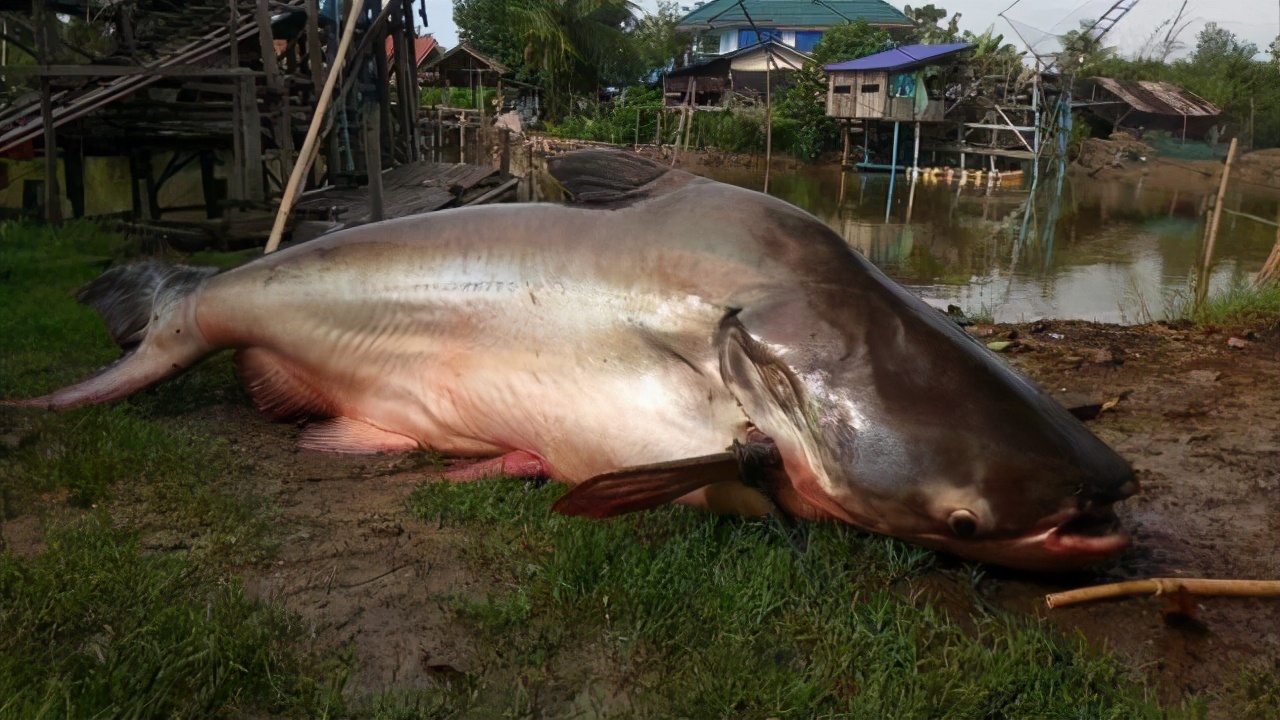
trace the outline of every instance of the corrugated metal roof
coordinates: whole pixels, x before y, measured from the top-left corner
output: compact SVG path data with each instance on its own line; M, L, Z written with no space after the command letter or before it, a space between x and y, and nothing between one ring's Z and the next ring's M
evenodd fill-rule
M1107 78L1091 78L1091 81L1104 88L1140 112L1164 115L1189 116L1216 116L1222 111L1212 104L1171 83L1152 81L1138 81Z
M825 69L829 71L879 71L904 69L920 65L934 64L950 56L969 49L973 46L964 42L936 45L909 45L885 51L854 60L826 65Z
M812 59L810 55L770 39L764 43L755 44L723 55L714 56L693 64L666 73L668 77L680 77L689 76L706 77L726 74L728 70L765 70L765 53L771 50L774 60L773 70L790 71L800 69L807 60Z
M690 12L680 21L679 28L686 30L744 27L752 26L743 11L743 6L753 22L760 28L824 28L861 19L873 26L886 27L911 27L913 22L896 8L882 0L713 0Z
M414 39L415 60L413 64L416 67L421 66L434 49L438 48L438 43L431 35L423 37L418 37ZM388 36L385 44L387 56L389 61L393 59L394 53L394 42L392 37Z

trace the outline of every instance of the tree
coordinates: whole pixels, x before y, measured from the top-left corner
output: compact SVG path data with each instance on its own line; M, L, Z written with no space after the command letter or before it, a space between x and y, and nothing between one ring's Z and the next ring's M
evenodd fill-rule
M853 22L840 24L832 27L825 32L813 50L814 62L820 66L836 62L864 57L890 48L891 40L888 32L870 26L862 19Z
M691 42L689 35L676 29L683 16L676 1L668 0L659 0L655 13L644 15L637 21L631 35L638 58L643 77L648 77L653 73L671 66L677 62Z
M514 71L519 79L539 85L543 89L544 109L551 120L559 119L569 112L574 95L590 94L594 97L601 87L633 83L644 71L645 61L639 54L632 32L638 27L637 8L630 0L455 0L454 15L462 39L482 52L492 54Z
M956 41L960 34L958 25L961 14L957 12L951 16L947 25L943 26L939 24L948 18L948 11L943 8L930 4L920 8L914 8L909 5L904 6L903 12L915 23L915 27L909 34L909 40L914 43L925 44L944 44Z

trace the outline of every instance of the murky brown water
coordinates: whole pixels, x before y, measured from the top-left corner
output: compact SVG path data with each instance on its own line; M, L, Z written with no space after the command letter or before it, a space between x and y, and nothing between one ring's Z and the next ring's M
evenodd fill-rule
M1052 200L1054 179L1042 180L1035 211L1023 220L1027 190L1020 187L990 189L921 182L914 189L900 176L895 183L893 202L888 205L888 175L847 174L842 200L839 167L823 166L772 172L770 193L815 213L888 274L937 306L958 305L970 314L990 315L998 322L1020 322L1041 318L1074 319L1131 324L1164 318L1188 293L1202 245L1204 194L1087 180L1066 179L1056 209ZM1211 293L1248 279L1260 268L1275 241L1275 228L1224 214L1210 283ZM1229 192L1225 207L1267 218L1278 217L1275 195ZM709 168L696 172L744 187L761 189L762 171L748 168Z

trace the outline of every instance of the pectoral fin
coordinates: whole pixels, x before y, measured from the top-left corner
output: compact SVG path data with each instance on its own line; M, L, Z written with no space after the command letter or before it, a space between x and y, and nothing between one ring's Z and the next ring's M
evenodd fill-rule
M739 459L731 451L700 457L627 468L596 476L574 487L554 504L553 510L560 513L601 519L662 506L704 487L717 483L740 481Z

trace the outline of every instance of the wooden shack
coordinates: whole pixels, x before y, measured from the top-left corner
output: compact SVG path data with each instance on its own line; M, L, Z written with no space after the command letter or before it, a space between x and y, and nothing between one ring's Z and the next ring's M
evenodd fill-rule
M791 75L812 57L807 54L772 40L767 41L668 72L664 77L665 104L670 107L692 106L711 107L721 106L733 94L760 99L764 97L768 77L774 93L789 86Z
M1077 86L1076 105L1087 118L1093 117L1111 125L1111 130L1123 128L1132 130L1163 131L1183 140L1204 140L1219 122L1220 110L1215 105L1183 88L1167 82L1130 80L1096 77L1081 81Z
M913 45L896 48L855 60L825 66L828 79L827 115L841 119L882 120L908 122L941 122L944 118L946 106L944 96L947 71L971 45L967 43L952 43L940 45Z
M508 73L508 69L495 59L476 50L465 43L461 43L443 54L433 61L427 62L422 69L422 79L423 85L449 88L454 87L471 88L473 92L473 101L477 88L496 87L501 95L502 81L503 76Z

